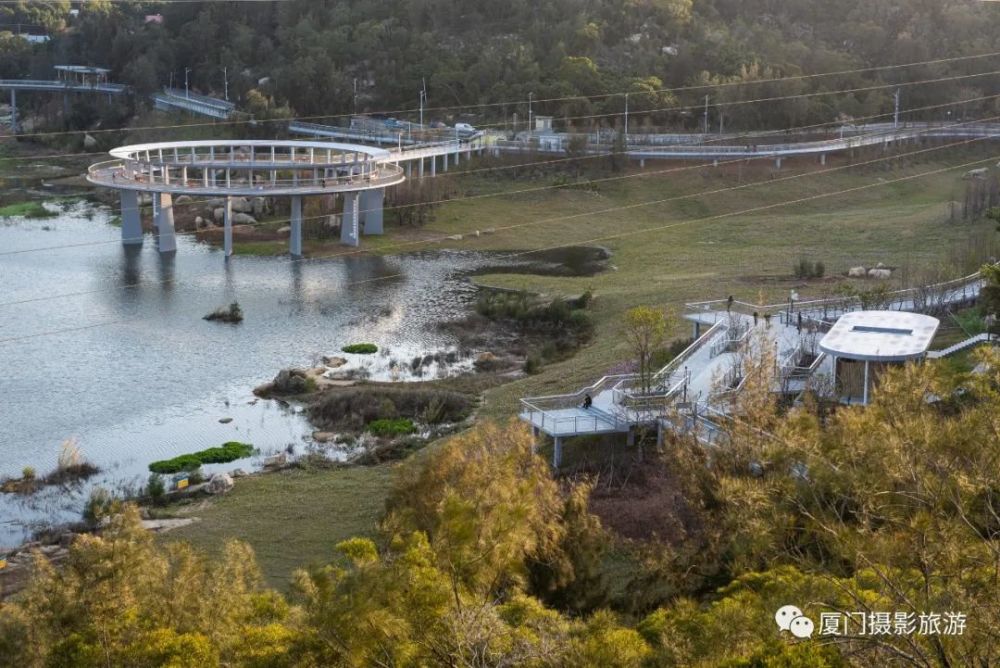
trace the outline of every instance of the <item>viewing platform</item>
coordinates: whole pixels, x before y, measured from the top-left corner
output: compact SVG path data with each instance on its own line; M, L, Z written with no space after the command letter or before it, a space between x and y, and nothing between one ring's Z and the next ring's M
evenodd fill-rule
M117 148L111 151L114 160L98 163L89 168L87 178L92 184L120 191L122 199L122 239L125 244L142 243L138 193L150 193L153 198L154 217L160 252L173 252L176 248L173 214L173 195L224 197L224 251L227 258L232 255L232 197L272 197L287 196L291 198L290 249L293 256L302 256L302 196L331 195L343 198L341 240L345 245L358 246L360 233L382 234L385 188L405 181L403 169L390 162L391 155L386 150L359 145L316 142L246 140L242 141L198 141L150 143Z

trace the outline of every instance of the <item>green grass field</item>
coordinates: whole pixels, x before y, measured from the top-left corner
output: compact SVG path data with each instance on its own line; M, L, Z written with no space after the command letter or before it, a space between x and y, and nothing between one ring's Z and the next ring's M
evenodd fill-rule
M951 202L963 200L966 184L961 177L969 166L921 176L976 160L996 160L995 156L981 149L934 156L938 159L887 168L882 164L848 167L846 162L831 160L826 168L802 160L775 172L772 166L706 168L674 163L648 163L645 172L631 171L628 178L605 182L591 189L561 189L452 202L442 205L425 233L446 236L495 228L496 233L444 243L450 247L520 251L574 244L596 244L612 250L611 270L596 276L575 278L509 274L478 276L480 284L551 294L577 294L592 288L597 297L592 308L598 329L594 342L571 360L547 367L541 374L494 389L487 396L487 414L501 416L514 412L519 395L569 391L597 378L629 354L618 325L625 310L639 304L657 305L674 314L672 332L678 336L690 334L679 315L685 302L734 297L748 301L783 302L793 287L802 298L830 296L839 280L803 281L792 278L792 265L801 257L825 263L828 277L842 275L852 266L882 263L899 269L896 275L915 283L934 271L954 276L974 271L988 255L1000 255L993 223L951 222ZM463 195L543 185L466 176L460 188ZM797 204L748 213L742 211L798 200ZM806 198L850 189L850 193L801 202ZM692 197L686 195L733 188L749 184L753 186Z
M386 237L365 237L364 248L385 253L440 247L519 251L573 244L597 244L612 250L611 270L595 276L575 278L510 274L479 276L479 283L551 294L578 294L591 287L597 295L592 307L596 325L595 340L570 360L546 366L540 374L486 390L481 416L510 417L521 395L570 391L596 379L629 354L620 334L621 314L632 306L649 303L674 312L672 334L688 336L690 332L678 315L684 302L726 298L784 300L793 286L804 297L832 293L838 280L803 282L791 278L792 266L800 257L824 261L828 276L844 273L851 265L885 263L916 282L931 267L955 275L972 271L989 254L999 255L993 223L950 223L950 202L964 198L963 169L895 183L889 181L991 156L981 150L895 168L858 167L820 174L818 165L793 162L778 173L769 168L692 168L688 165L648 163L645 175L607 182L592 189L562 189L450 202L436 209L434 221L421 230L388 225ZM348 536L372 533L390 483L390 467L377 467L307 473L298 471L239 480L232 495L188 511L203 521L169 535L217 550L229 536L241 538L253 544L270 583L285 589L295 568L329 560L333 545ZM537 187L553 182L553 175L523 181L467 175L454 178L455 193L467 195ZM863 186L875 186L847 194L765 211L712 220L702 218ZM496 233L425 245L413 243L419 239L469 233L495 227ZM723 189L755 182L760 186L679 200L686 194ZM648 206L632 206L660 200L671 200ZM846 164L830 160L830 167Z
M383 466L310 471L292 470L240 479L228 495L205 503L179 507L173 515L199 517L200 521L164 535L163 540L185 540L213 554L219 552L227 540L235 538L248 542L254 550L267 582L278 589L288 590L295 569L331 562L336 543L353 536L372 535L384 508L384 502L391 482L393 467Z

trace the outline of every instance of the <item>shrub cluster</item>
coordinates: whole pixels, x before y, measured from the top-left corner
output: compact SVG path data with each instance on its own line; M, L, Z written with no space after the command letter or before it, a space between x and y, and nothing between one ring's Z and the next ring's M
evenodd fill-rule
M318 398L309 408L309 415L312 422L322 428L336 431L347 429L360 430L377 421L406 418L432 424L459 422L468 416L472 408L472 401L468 396L455 392L424 389L392 388L365 388L348 391L326 393Z
M358 343L345 346L342 348L342 352L353 354L375 354L378 350L377 345L370 343Z
M219 447L215 447L192 453L181 455L171 459L152 462L148 467L151 472L161 474L171 474L186 471L192 471L204 464L226 463L249 456L253 453L254 449L252 445L233 441L226 443Z
M395 436L408 435L413 433L417 430L413 421L407 418L383 418L371 422L366 426L366 430L377 436Z
M796 278L802 279L817 278L823 278L825 275L825 264L821 261L814 262L802 257L793 267L793 272Z
M219 321L234 324L241 323L244 319L244 315L238 302L233 302L227 307L221 307L203 317L204 320L211 321Z
M593 299L592 293L588 291L579 297L571 300L558 299L548 303L541 303L535 298L522 293L493 293L484 295L477 301L476 312L491 320L513 320L524 335L544 338L544 344L529 353L526 368L527 373L537 373L545 363L562 359L570 355L592 338L594 329L592 320L585 310Z

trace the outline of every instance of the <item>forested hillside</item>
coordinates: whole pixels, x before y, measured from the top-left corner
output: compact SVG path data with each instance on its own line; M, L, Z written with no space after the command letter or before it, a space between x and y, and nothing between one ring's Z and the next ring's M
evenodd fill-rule
M889 69L771 84L657 93L662 88L739 82L923 61L998 51L991 20L1000 10L996 4L968 0L515 0L501 3L482 0L290 0L286 2L122 3L101 0L65 2L21 2L0 6L0 24L23 22L47 26L54 40L33 48L18 40L0 38L0 75L45 74L51 62L72 62L111 66L115 78L149 92L173 80L183 86L184 68L191 68L191 85L204 92L222 94L227 67L231 96L245 101L251 89L303 116L353 112L355 81L358 87L357 110L415 109L424 78L430 108L517 101L521 103L467 109L473 119L501 121L518 112L523 120L529 93L538 101L535 112L577 119L575 126L610 121L600 115L621 113L624 96L599 96L629 90L632 111L701 104L706 93L715 101L849 89L997 70L996 59L977 59L894 70ZM782 127L882 112L891 107L892 88L816 96L764 105L730 107L724 123L733 128ZM994 91L1000 77L985 76L904 88L904 106L912 109L954 98L971 99ZM642 116L637 123L698 127L700 110L673 110ZM973 102L958 114L979 112L985 103ZM162 13L164 23L146 22L147 15ZM79 18L68 15L78 4Z

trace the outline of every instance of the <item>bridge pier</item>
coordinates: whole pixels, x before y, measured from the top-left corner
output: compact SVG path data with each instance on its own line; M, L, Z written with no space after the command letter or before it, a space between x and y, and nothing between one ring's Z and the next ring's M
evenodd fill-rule
M646 162L644 158L642 158L639 160L640 168L643 169L645 168L645 162Z
M557 469L561 466L563 451L563 438L558 436L554 437L553 460L553 468Z
M303 232L302 227L303 223L302 208L302 196L293 196L291 199L291 204L290 225L291 229L290 238L290 253L293 258L301 258L303 254L302 244L303 240Z
M171 193L155 193L153 197L155 203L158 200L155 216L156 217L157 239L158 249L160 253L168 253L176 251L176 239L172 199Z
M418 177L422 180L424 177L424 168L425 170L424 162L424 158L420 158L418 164Z
M142 245L143 237L139 205L139 192L132 190L121 190L121 228L122 244L127 245Z
M383 235L384 201L385 189L375 189L370 190L362 191L360 200L361 208L360 223L365 235Z
M820 154L820 164L824 166L826 165L826 155L827 154L824 153Z
M446 172L448 171L449 161L449 155L450 154L446 153L443 156L443 171Z
M233 238L232 219L233 215L232 204L232 197L225 197L223 206L224 214L224 256L227 261L233 255Z
M436 177L436 170L437 160L436 156L431 156L430 160L431 174L432 178Z
M359 201L359 192L344 192L344 202L341 226L341 244L355 247L359 246L359 219L358 215Z
M775 160L776 169L780 170L782 165L782 157L778 156Z

